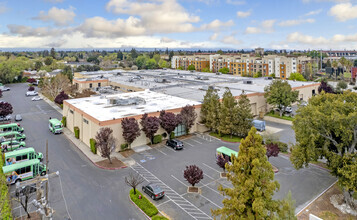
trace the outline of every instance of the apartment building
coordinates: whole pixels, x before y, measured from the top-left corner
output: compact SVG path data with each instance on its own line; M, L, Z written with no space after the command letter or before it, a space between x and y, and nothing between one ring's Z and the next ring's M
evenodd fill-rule
M198 54L200 55L196 55L178 56L173 56L171 62L171 67L175 69L177 69L181 67L185 70L187 70L189 65L191 65L191 64L195 66L195 70L200 71L201 71L205 68L209 68L210 63L209 59L209 55L205 55Z

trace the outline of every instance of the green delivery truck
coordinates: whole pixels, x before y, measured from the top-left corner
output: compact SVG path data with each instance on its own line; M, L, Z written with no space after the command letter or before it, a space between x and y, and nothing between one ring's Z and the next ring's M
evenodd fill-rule
M54 118L52 119L50 119L49 122L49 129L53 134L57 134L62 133L63 126L61 122L62 121L57 120L59 119Z

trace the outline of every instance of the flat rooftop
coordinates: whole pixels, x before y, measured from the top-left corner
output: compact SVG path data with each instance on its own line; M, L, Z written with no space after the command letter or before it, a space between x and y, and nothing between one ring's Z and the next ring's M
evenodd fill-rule
M98 96L83 98L66 100L69 104L81 110L99 121L105 121L134 116L166 110L181 108L187 105L197 105L201 104L198 102L178 97L168 95L161 93L145 90L145 91L126 93L102 96Z

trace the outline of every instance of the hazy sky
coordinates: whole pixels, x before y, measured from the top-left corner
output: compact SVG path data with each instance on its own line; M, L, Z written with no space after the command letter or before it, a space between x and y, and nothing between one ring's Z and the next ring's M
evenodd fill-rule
M152 48L199 48L233 48L238 49L259 47L281 49L357 49L357 0L351 0L10 0L0 1L0 48L26 47L31 48L45 47L66 48L112 48L129 47Z

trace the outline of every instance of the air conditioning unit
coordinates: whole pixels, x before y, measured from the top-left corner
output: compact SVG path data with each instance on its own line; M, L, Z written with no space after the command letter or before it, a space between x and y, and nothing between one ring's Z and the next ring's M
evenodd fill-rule
M253 81L251 80L244 80L243 83L246 84L253 84Z

